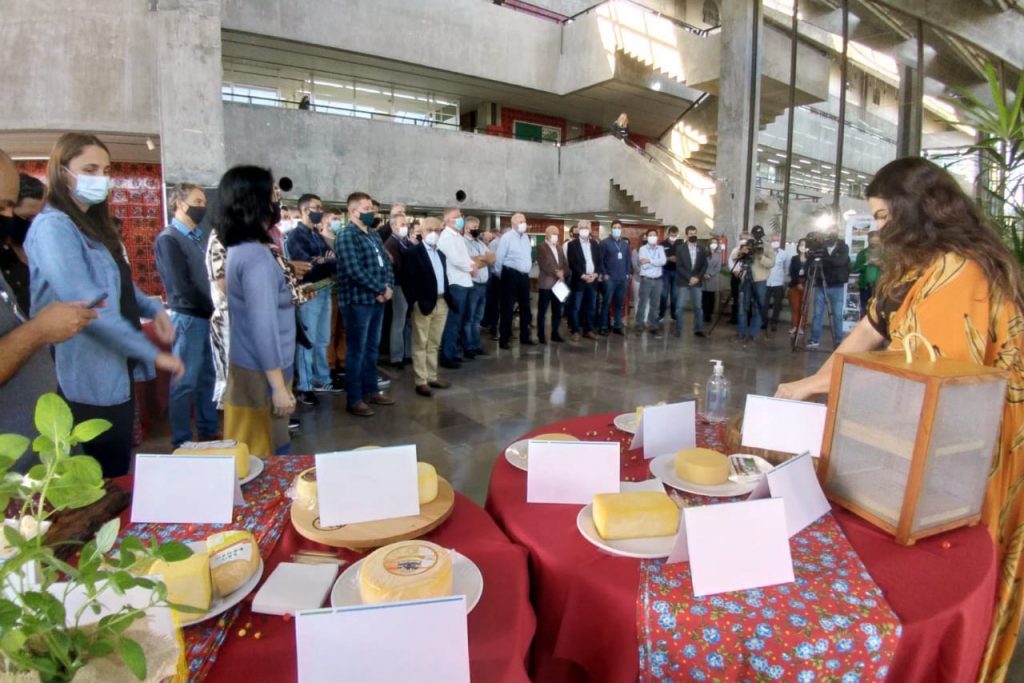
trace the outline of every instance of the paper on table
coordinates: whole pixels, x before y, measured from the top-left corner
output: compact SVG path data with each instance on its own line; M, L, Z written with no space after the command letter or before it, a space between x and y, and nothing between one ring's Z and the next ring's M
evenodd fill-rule
M279 615L317 608L321 607L337 576L338 568L336 564L309 564L281 562L256 594L252 603L252 611L257 613Z
M319 454L315 455L320 525L333 526L409 516L419 515L418 480L415 445L401 446Z
M596 493L619 493L620 459L619 442L552 442L530 440L529 445L529 468L527 474L527 502L538 503L589 504Z
M765 475L747 500L754 500L768 497L784 499L789 537L794 536L823 515L830 511L831 507L821 488L809 453L805 452L779 465Z
M558 281L552 288L552 292L557 299L561 302L565 301L570 293L570 288L562 281Z
M673 454L680 449L696 447L695 401L689 401L670 404L645 407L633 438L630 449L644 448L644 459L651 459L664 455Z
M299 683L336 683L341 680L363 683L393 683L397 681L414 681L418 683L470 683L469 657L465 595L436 600L363 606L298 612L295 625L298 674Z
M822 404L750 395L747 398L743 421L742 445L794 454L807 451L814 457L819 457L821 449L827 410L827 406Z
M688 551L695 597L793 582L794 578L787 526L784 500L773 499L717 504L685 509L683 517L686 529Z
M232 456L172 456L137 454L135 464L131 522L138 523L222 524L231 522L237 477Z

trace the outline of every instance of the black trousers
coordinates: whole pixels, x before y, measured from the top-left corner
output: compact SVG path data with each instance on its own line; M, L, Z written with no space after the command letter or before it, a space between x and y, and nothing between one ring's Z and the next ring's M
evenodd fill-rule
M702 293L702 307L704 322L712 322L713 316L716 312L716 292L704 290Z
M537 324L538 336L538 341L544 344L546 340L545 329L546 319L549 306L551 310L551 338L559 338L559 329L562 317L562 303L553 293L552 289L538 289L538 320Z
M530 335L531 310L530 305L530 284L529 275L509 268L504 268L501 275L501 314L500 319L499 342L503 344L507 343L511 340L513 311L517 302L519 307L520 333L520 342L529 341Z
M498 326L500 303L500 280L493 272L488 279L486 292L485 309L483 318L480 325L494 332Z
M75 425L90 419L102 419L111 422L111 428L94 439L79 446L83 453L96 459L100 464L105 478L122 476L128 473L131 465L132 440L135 414L134 393L129 401L111 406L100 406L75 402L66 399L70 407Z
M786 288L783 286L773 286L767 288L767 300L765 308L765 325L769 322L773 330L777 327L781 314L783 301L786 297Z

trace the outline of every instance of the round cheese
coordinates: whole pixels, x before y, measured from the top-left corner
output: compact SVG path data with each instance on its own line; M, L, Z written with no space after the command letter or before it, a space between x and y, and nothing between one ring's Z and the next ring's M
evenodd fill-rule
M209 557L211 575L217 595L224 597L241 587L255 574L259 567L260 561L259 551L253 534L246 530L232 530L213 534L207 540L207 550Z
M317 507L317 492L316 471L315 467L303 471L298 476L296 480L296 492L298 499L307 509L312 510Z
M438 494L438 478L436 470L432 464L421 462L417 462L418 484L419 505L424 505L429 503L436 499Z
M726 482L730 474L730 467L728 457L714 450L701 448L691 448L678 451L675 456L674 464L676 473L682 480L701 485L719 485Z
M428 599L450 596L452 592L452 559L448 550L427 541L414 540L399 542L382 547L365 558L359 572L359 584L362 601L367 604Z

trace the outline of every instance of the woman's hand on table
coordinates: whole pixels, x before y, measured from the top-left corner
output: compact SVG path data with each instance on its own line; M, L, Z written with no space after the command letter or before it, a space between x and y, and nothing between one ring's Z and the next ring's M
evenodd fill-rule
M160 352L155 360L155 364L157 368L171 374L172 381L177 381L185 374L185 367L181 359L178 357L166 352Z
M816 376L811 376L793 382L785 383L779 385L775 394L776 398L795 400L805 400L815 394L820 392L817 387Z
M277 388L272 391L272 399L275 417L288 417L294 412L296 405L296 401L291 391L285 387Z
M175 330L167 313L162 311L153 318L153 328L158 341L162 344L169 347L172 345L175 338Z

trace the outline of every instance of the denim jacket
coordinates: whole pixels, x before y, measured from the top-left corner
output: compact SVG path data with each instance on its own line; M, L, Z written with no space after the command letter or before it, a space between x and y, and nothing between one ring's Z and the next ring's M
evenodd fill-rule
M33 317L53 301L91 301L106 292L105 306L96 309L99 316L77 335L55 346L58 385L70 401L102 406L116 405L130 400L130 386L127 361L133 359L149 366L158 355L158 349L120 313L120 271L106 247L83 234L65 213L47 205L33 222L24 245L29 261ZM164 309L162 305L148 297L132 284L142 316L153 318Z

